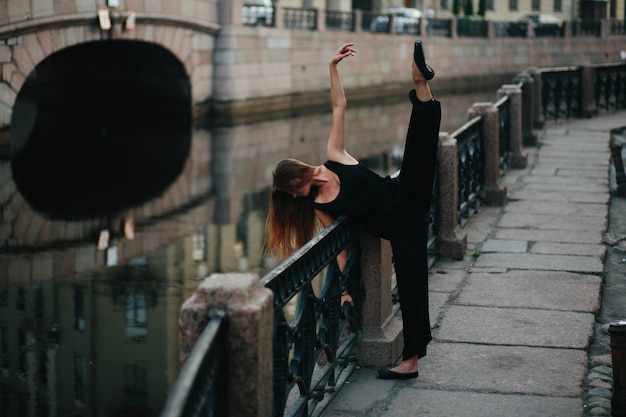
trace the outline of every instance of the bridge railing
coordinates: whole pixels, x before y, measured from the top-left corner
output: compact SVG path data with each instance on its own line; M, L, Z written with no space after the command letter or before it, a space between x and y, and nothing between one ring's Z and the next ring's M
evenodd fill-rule
M411 19L381 12L364 11L359 9L348 11L313 8L303 8L285 7L278 3L268 3L267 7L253 3L244 3L242 10L242 24L250 26L263 26L315 31L334 30L341 30L349 32L371 32L393 34L411 34L420 36L493 38L510 37L601 37L626 35L623 21L614 19L577 19L556 24L549 24L535 27L530 21L497 21L462 17L436 18L428 19L424 17ZM396 19L402 19L402 24L396 24ZM323 18L318 21L318 16Z
M340 218L261 280L252 274L214 274L204 280L196 292L182 307L180 321L181 361L185 364L163 414L184 409L188 401L193 409L224 407L226 416L313 415L322 400L342 385L338 382L358 363L367 366L387 366L399 358L402 346L399 305L393 303L393 271L389 242L371 236L345 218ZM609 66L599 65L580 68L541 69L531 68L515 76L514 83L503 85L498 91L499 101L476 103L468 110L468 122L451 134L441 132L431 219L430 256L460 259L466 255L466 237L463 227L483 204L502 205L506 203L506 188L500 185L501 175L511 169L525 168L527 160L522 147L535 145L534 129L542 129L547 114L553 117L591 117L599 111L614 111L626 107L625 91L621 90L626 73L626 65ZM209 317L224 313L225 333L210 332L217 346L227 346L220 360L201 360L197 358L212 357L203 332ZM335 261L337 254L347 248L350 254L347 268L339 274ZM355 302L355 307L340 306L340 289L348 286ZM556 97L565 97L580 102L568 106L582 112L562 112L565 107ZM197 392L204 392L207 401L202 405ZM297 306L290 314L286 309L288 303ZM315 279L321 279L322 285L313 286ZM562 81L574 77L580 82ZM573 87L578 91L562 92Z
M544 120L551 120L568 119L574 117L590 117L602 110L607 111L613 111L626 108L626 64L606 64L594 65L587 64L574 67L554 68L541 69L532 75L541 86L541 107Z

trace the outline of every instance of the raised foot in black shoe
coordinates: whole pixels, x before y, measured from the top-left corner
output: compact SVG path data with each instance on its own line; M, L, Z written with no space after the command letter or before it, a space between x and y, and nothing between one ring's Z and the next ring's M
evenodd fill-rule
M430 66L425 63L425 59L422 42L421 40L416 40L414 46L413 57L417 67L420 72L425 79L429 80L433 78L435 74L435 72Z
M388 368L378 369L378 379L385 379L390 380L392 379L403 380L415 378L419 375L418 371L406 373L395 372Z

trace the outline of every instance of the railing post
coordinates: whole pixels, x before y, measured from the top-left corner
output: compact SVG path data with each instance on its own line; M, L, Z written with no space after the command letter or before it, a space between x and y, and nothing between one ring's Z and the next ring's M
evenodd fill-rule
M439 136L440 140L438 154L439 193L439 199L440 215L439 228L437 232L438 242L438 252L441 256L456 259L463 259L465 254L467 243L467 236L460 227L458 221L459 214L458 210L459 206L458 197L458 160L457 141L446 132L441 132Z
M516 84L504 84L498 91L498 96L501 97L508 95L509 99L509 118L510 122L509 143L509 148L510 154L509 161L511 168L521 169L527 167L527 156L522 153L522 91Z
M494 23L491 19L486 22L487 26L487 38L490 39L490 40L495 38L495 32Z
M590 118L598 113L595 103L595 69L593 65L589 64L580 64L581 72L581 117L586 117Z
M539 69L535 67L528 68L528 72L534 80L533 85L533 98L532 102L534 107L533 110L533 119L534 123L533 127L536 129L543 129L545 123L545 119L543 114L542 103L542 75Z
M452 16L450 20L450 26L451 24L450 31L450 37L451 39L455 39L458 38L458 22L456 17L454 16Z
M522 93L521 123L522 135L522 145L529 146L535 146L537 142L537 135L533 132L534 120L534 109L535 105L534 86L534 81L532 76L527 73L519 73L514 78L513 82L523 84L521 89Z
M502 187L499 180L500 176L500 167L499 162L500 158L499 151L499 111L491 102L484 102L482 103L474 103L472 107L468 110L468 121L479 115L483 118L482 125L483 123L482 132L485 158L484 163L484 174L485 184L483 197L488 204L497 205L504 205L506 201L506 187Z
M221 309L226 311L228 353L226 366L227 380L228 416L251 416L262 417L272 415L273 403L272 371L273 297L271 290L264 288L255 274L236 273L212 274L202 282L194 294L182 305L179 320L180 329L179 334L180 358L181 363L186 360L207 323L207 318L211 310Z
M354 29L355 33L359 33L363 32L362 27L363 15L363 11L359 9L355 9L357 10L353 10L354 15Z
M365 288L365 298L362 308L362 327L361 360L365 366L388 366L401 356L403 346L401 317L395 311L399 308L392 305L391 285L392 269L392 259L391 246L388 241L375 237L367 233L361 227L359 240L361 248L361 265L362 283Z
M283 7L281 2L273 2L274 10L274 27L277 29L284 29L284 18L283 16L284 12Z
M610 342L612 357L613 379L613 394L611 402L612 417L626 416L626 321L622 320L610 324L609 331L611 337Z
M316 30L320 32L322 32L326 30L326 9L324 8L317 8L316 11Z

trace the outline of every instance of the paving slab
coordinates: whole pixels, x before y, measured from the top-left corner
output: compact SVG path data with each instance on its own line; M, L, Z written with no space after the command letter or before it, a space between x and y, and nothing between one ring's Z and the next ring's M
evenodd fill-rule
M603 270L603 265L601 260L594 256L553 255L533 254L488 253L480 255L476 262L476 266L481 267L505 267L511 269L538 270L564 271L590 273L601 273Z
M432 342L429 346L427 356L420 360L420 376L409 383L418 388L424 387L452 391L468 391L514 394L544 395L562 397L579 396L581 392L581 385L586 369L587 356L585 350L514 346L495 346L464 343L448 343ZM388 381L380 381L381 385Z
M386 409L384 415L395 416L465 417L502 417L503 415L519 417L574 417L582 415L582 401L578 398L550 397L543 396L523 395L492 394L469 391L456 392L400 388L397 394L403 401L393 401ZM376 414L369 414L369 416L376 416Z
M438 340L446 342L460 342L485 344L550 347L555 348L562 348L583 349L587 347L593 334L594 316L590 313L550 310L515 308L494 308L490 306L481 307L476 306L452 305L446 312L438 333Z
M481 247L481 253L497 252L520 253L526 253L528 249L528 242L526 241L511 240L493 239L487 239Z
M566 254L575 255L594 256L603 259L606 253L606 247L599 244L581 244L559 243L553 243L539 242L530 244L529 253L550 254Z
M533 213L507 212L500 219L498 226L505 228L520 228L550 230L563 230L580 231L589 230L593 231L606 229L607 225L607 218L587 216L586 217L570 216L563 216L557 212L553 215Z
M492 237L499 239L520 240L524 240L538 242L578 243L584 242L588 244L598 244L602 243L602 235L603 231L569 231L551 230L547 231L541 230L530 230L510 228L498 228L494 233Z
M559 271L526 271L518 270L499 274L495 273L472 273L468 277L465 285L456 299L456 303L465 305L551 309L569 311L594 312L599 309L600 298L599 294L602 284L602 278L595 275L589 275Z
M610 196L609 196L608 192L604 195L597 193L593 193L550 190L552 191L538 190L533 190L525 188L513 191L509 198L512 200L527 200L550 201L564 202L581 203L597 203L608 204Z
M516 213L520 212L533 213L543 213L548 214L559 213L563 216L574 216L579 217L588 216L606 218L607 205L602 203L580 203L574 204L565 202L545 201L520 201L509 202L504 208L504 213Z

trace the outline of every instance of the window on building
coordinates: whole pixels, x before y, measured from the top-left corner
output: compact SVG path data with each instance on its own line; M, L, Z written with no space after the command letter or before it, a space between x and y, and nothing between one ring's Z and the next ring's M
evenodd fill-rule
M42 285L38 285L35 289L35 295L34 312L35 318L39 319L43 318L44 306L44 290Z
M86 371L86 362L84 358L79 355L74 354L73 358L74 378L74 400L79 404L84 404L85 400L85 393Z
M531 7L532 11L540 11L541 9L541 1L539 0L532 0Z
M9 329L6 327L0 327L0 369L8 371L9 365Z
M74 287L73 293L74 309L74 328L80 331L85 331L84 303L84 294L82 288L78 287Z
M21 287L17 289L16 306L16 310L20 311L24 311L25 310L26 300L26 292L24 288Z
M554 11L557 12L562 12L563 10L562 4L562 0L554 0Z
M447 0L441 0L440 7L441 10L449 10L450 8L449 1Z
M137 365L124 365L124 403L126 410L141 409L145 409L147 406L147 394L148 390L147 383L147 371L145 367Z
M129 288L126 293L125 314L125 336L128 338L133 338L146 337L148 332L147 321L148 317L147 308L147 296L145 291L137 288Z
M486 3L487 10L494 11L495 11L495 0L487 0L487 5Z
M509 0L509 11L517 11L518 9L518 1L516 0Z

